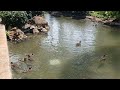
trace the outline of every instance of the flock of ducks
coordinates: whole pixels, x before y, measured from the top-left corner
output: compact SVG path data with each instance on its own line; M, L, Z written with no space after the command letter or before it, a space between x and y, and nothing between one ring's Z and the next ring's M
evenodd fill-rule
M24 73L28 72L32 70L32 66L27 64L27 61L31 61L29 62L33 61L33 56L32 58L33 54L28 54L27 56L26 54L26 58L25 56L22 60L21 58L18 62L11 62L11 69L13 70L20 69L21 71L21 64L19 63L24 63L27 67L27 69L26 70L22 70L22 73Z

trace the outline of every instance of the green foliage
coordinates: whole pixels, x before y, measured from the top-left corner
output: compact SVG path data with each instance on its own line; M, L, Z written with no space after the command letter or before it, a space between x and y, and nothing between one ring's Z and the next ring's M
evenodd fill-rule
M120 11L94 11L90 12L90 15L95 16L99 18L108 18L106 19L111 18L120 19Z
M29 19L36 15L42 15L42 11L26 11L28 15L28 17Z
M90 15L100 18L104 18L104 16L103 12L95 11L91 12L90 11Z
M3 25L4 23L8 29L8 26L14 26L12 27L16 26L20 28L22 27L20 26L23 26L28 19L28 15L26 11L0 11L0 18L2 18Z

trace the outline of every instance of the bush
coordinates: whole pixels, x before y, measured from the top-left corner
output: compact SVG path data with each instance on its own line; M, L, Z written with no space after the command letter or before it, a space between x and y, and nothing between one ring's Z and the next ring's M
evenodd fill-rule
M42 15L44 13L41 11L26 11L28 15L28 17L29 19L37 15Z
M111 18L120 19L120 11L94 11L89 13L91 14L89 15L95 16L99 18L107 18L107 19Z
M28 19L28 15L26 11L0 11L0 18L2 18L2 23L6 25L6 29L8 29L9 26L21 28L26 22Z

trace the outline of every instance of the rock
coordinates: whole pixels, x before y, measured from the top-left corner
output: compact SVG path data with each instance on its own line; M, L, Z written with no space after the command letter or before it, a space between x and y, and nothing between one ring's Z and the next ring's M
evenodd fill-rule
M47 34L48 30L47 30L44 28L43 27L41 31L46 34Z
M48 26L46 26L45 29L48 30L51 28Z
M24 29L26 29L30 28L31 25L27 23L26 23L24 27Z
M27 22L23 28L24 29L24 33L29 33L38 34L39 32L43 32L47 33L49 29L50 29L47 21L45 21L45 19L43 17L39 16L35 16ZM44 29L43 30L43 28L44 28Z
M24 32L19 29L15 27L13 28L9 31L8 32L8 36L11 41L18 41L16 42L23 40L27 38L27 37L24 33Z
M38 34L39 32L37 28L34 28L33 30L33 34Z
M35 16L34 15L33 20L36 25L48 25L48 22L46 21L45 20L43 17L39 16Z
M33 28L34 30L35 26L30 24L25 24L24 28L23 26L24 32L25 33L33 33Z
M13 40L13 37L15 33L14 31L8 31L7 34L7 36L9 40Z
M35 29L36 28L33 24L32 26L31 24L30 29Z
M41 32L43 27L42 26L38 26L37 28L39 31L40 32Z
M27 36L23 34L21 34L18 36L19 40L22 40L27 38Z
M33 34L38 34L39 33L39 29L38 31L37 26L31 25L30 28L31 29Z

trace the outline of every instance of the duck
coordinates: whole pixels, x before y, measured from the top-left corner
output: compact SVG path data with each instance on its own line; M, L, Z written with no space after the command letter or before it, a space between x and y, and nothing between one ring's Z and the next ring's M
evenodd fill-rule
M22 73L26 73L31 71L32 70L32 66L30 67L28 67L28 69L23 71Z
M25 55L28 57L23 59L26 61L28 58L29 61L33 61L32 56L33 56L33 52L32 54Z
M31 71L32 69L32 67L30 67L29 66L28 71Z
M11 67L12 69L19 68L20 68L18 64L16 63L11 62Z
M81 46L81 42L80 40L77 44L76 42L76 47Z
M11 63L11 67L12 69L16 67L12 61Z
M108 56L104 54L101 58L100 61L106 61L106 56Z

